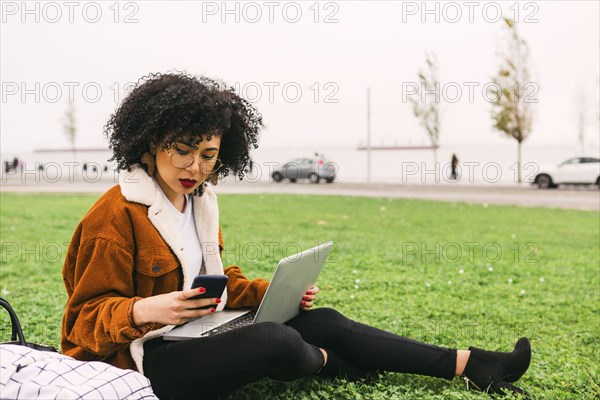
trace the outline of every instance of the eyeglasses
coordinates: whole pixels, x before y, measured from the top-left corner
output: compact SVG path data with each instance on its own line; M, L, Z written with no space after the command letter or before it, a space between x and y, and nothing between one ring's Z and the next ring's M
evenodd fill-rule
M208 156L201 158L197 158L193 157L191 153L175 149L175 153L171 153L169 150L165 150L169 156L171 164L175 167L180 169L184 169L192 165L194 161L198 161L202 173L207 174L213 173L218 171L223 165L220 159L216 157Z

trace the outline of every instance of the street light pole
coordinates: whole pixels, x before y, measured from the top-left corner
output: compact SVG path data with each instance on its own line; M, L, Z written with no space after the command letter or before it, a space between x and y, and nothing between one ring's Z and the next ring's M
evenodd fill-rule
M367 141L366 145L367 155L367 182L370 183L371 181L371 126L370 103L370 87L367 90Z

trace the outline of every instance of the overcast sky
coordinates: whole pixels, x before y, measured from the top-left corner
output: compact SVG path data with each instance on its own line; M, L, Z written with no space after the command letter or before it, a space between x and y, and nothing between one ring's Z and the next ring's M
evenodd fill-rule
M497 12L517 20L520 33L530 45L531 97L537 101L533 132L527 144L576 144L575 103L581 87L587 97L590 120L598 117L600 26L598 1L478 2L427 2L427 11L421 2L227 2L227 13L222 2L169 1L101 2L34 2L2 1L2 11L0 68L2 85L1 132L2 152L27 151L39 148L69 147L61 123L72 91L76 112L78 133L76 143L77 147L106 147L102 127L125 94L126 85L151 72L163 72L174 69L219 78L238 88L262 112L266 126L261 142L262 146L300 146L312 144L355 146L366 137L366 89L371 87L373 144L426 144L427 136L413 116L406 91L413 88L419 66L423 65L426 51L438 56L443 114L440 144L476 143L493 145L507 140L491 129L490 104L481 91L498 68L497 48L505 30ZM587 125L587 140L598 142L598 124L594 120Z

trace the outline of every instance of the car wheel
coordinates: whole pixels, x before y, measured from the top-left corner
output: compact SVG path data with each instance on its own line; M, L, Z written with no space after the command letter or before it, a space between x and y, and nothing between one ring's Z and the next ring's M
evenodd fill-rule
M294 179L290 178L290 182L292 183L296 183L297 181L297 180L295 177Z
M319 177L316 173L313 173L309 174L308 178L311 183L318 184L319 182Z
M274 172L272 175L273 180L276 182L281 182L283 179L283 177L281 173L279 172Z
M326 178L326 182L329 183L333 183L335 178L331 177L330 178Z
M554 187L554 185L550 176L546 174L541 174L536 177L535 182L541 190L542 189L548 189Z

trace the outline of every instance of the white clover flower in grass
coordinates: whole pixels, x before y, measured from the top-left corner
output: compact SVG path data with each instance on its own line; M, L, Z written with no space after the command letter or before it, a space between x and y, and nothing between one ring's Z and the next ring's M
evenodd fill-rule
M381 206L380 209L380 211L384 212L385 211L388 209L384 206Z
M508 279L508 284L512 284L513 283L513 279L511 278Z
M453 282L449 280L447 283L449 285L453 284L451 283Z
M430 286L431 286L429 282L426 282L425 285L428 289Z
M511 237L512 239L516 239L516 234L514 233L512 233Z
M490 264L488 267L488 271L491 272L493 272L493 268Z
M464 272L464 269L459 269L458 273L461 274L465 273Z
M358 285L354 285L355 290L356 289L359 289L359 286Z
M522 289L519 294L520 295L522 296L525 295L526 291Z
M539 283L544 283L545 281L544 277L542 277L544 276L540 277L539 281L541 282Z
M356 279L355 282L356 284L360 283L360 279Z
M356 270L351 271L354 273L352 274L357 274L358 271Z
M354 294L350 295L350 299L354 299L356 297L353 295Z
M2 288L2 292L1 290L3 296L9 295L10 293L10 291L8 289L4 288Z

